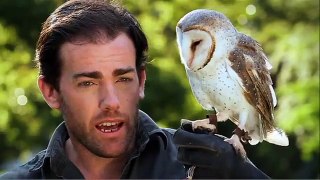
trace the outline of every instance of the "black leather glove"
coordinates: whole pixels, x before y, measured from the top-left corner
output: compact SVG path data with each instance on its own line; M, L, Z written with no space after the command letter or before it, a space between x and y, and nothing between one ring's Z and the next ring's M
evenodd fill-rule
M174 141L178 148L178 160L185 165L187 169L192 166L196 166L192 178L197 179L204 179L208 178L212 179L221 178L230 178L247 179L251 178L258 179L265 179L270 178L260 170L247 158L243 158L237 154L232 145L224 141L225 137L218 135L214 135L204 131L200 131L196 130L196 132L193 131L191 122L184 122L179 129L175 132L174 137Z

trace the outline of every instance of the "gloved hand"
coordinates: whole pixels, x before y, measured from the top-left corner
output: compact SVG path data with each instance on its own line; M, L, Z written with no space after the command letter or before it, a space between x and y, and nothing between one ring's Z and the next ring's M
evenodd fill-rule
M178 148L178 160L185 165L187 169L192 166L196 166L192 178L197 179L204 179L208 178L212 179L221 178L234 178L249 179L247 178L263 179L270 178L260 170L247 158L242 158L241 156L237 155L232 145L224 141L224 137L220 135L214 135L204 131L200 131L196 130L196 132L193 131L191 121L187 122L185 121L181 126L175 133L173 139Z

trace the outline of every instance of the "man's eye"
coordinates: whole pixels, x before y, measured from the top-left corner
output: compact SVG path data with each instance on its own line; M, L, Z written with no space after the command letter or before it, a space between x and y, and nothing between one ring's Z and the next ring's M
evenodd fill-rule
M85 81L83 82L78 83L78 86L81 87L88 87L91 86L96 84L90 81Z
M133 80L130 78L123 77L119 79L118 82L131 82Z

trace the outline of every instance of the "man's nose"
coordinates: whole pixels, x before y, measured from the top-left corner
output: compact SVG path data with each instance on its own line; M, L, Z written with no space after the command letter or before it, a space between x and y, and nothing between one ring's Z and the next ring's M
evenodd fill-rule
M118 110L120 106L119 98L116 90L112 85L108 85L103 88L102 87L101 93L101 97L100 108L103 110Z

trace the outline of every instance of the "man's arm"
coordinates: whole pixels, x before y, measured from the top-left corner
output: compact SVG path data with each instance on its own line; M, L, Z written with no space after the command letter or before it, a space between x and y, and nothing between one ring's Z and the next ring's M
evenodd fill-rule
M246 179L250 178L259 179L265 179L270 178L253 164L248 158L242 158L241 156L237 155L233 147L229 143L225 142L223 137L203 132L193 132L191 123L183 123L181 127L175 132L174 137L174 141L178 148L178 160L182 163L188 168L192 166L196 167L193 174L193 178L199 179L212 178L229 178Z

